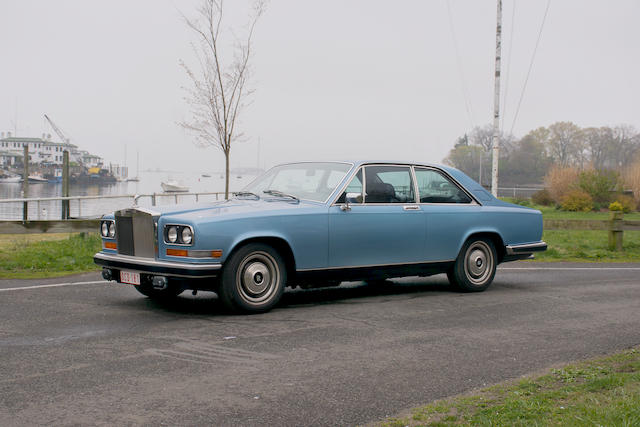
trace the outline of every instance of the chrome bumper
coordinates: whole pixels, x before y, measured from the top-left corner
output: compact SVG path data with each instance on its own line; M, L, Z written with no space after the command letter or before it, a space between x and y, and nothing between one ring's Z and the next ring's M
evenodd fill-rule
M223 264L182 263L178 262L161 261L149 258L140 257L116 254L110 254L99 252L94 255L94 262L102 267L158 275L162 275L174 277L195 278L202 278L217 277L220 273Z
M546 242L541 241L536 243L515 245L506 245L506 256L517 255L521 255L530 254L534 252L539 252L547 250L547 246Z

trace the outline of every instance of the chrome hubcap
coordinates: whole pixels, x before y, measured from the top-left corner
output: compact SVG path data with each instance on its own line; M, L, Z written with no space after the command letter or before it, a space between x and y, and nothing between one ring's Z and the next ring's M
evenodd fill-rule
M467 278L475 285L481 285L485 283L491 275L492 273L494 263L492 251L486 243L481 241L476 241L467 250L465 257L465 263L464 265Z
M266 301L273 296L276 290L280 279L280 275L277 264L271 255L265 252L255 252L246 256L239 265L236 276L236 282L237 288L242 299L251 304L258 304Z
M251 295L257 295L263 292L270 281L270 274L268 266L261 262L256 261L246 266L242 278L243 286Z

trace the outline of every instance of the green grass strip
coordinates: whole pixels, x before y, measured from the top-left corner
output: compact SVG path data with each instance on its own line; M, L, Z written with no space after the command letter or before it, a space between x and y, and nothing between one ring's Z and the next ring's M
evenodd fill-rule
M414 409L409 416L394 418L375 425L384 427L417 426L546 426L640 426L640 351L636 348L605 357L581 362L550 370L547 375L526 378L483 389L473 394L454 397Z
M97 233L88 234L80 233L71 236L63 240L51 241L44 240L40 241L33 241L19 238L11 242L5 242L0 247L0 278L32 278L53 277L71 274L99 270L93 261L93 255L101 249L101 239Z

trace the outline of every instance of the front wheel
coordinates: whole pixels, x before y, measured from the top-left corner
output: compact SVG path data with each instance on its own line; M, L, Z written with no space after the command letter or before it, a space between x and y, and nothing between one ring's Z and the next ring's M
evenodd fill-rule
M258 243L253 243L242 247L231 255L224 266L219 291L219 295L224 304L233 311L242 311L252 313L264 312L270 310L280 299L284 291L286 280L286 271L285 264L281 256L269 245Z
M470 238L463 246L456 260L454 266L446 273L451 285L464 292L476 292L483 291L489 287L492 282L496 272L497 259L495 246L491 240L486 238Z

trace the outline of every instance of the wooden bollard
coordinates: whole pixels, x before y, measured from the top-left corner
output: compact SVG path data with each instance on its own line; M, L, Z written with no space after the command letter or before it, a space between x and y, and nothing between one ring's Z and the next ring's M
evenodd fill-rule
M610 211L609 231L608 236L609 250L616 251L623 251L623 212L619 211Z

